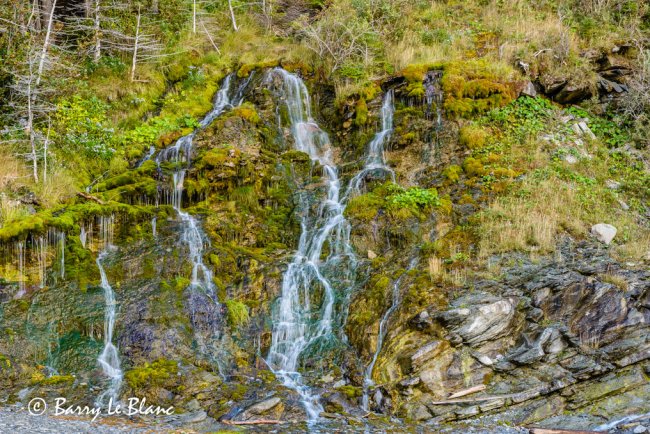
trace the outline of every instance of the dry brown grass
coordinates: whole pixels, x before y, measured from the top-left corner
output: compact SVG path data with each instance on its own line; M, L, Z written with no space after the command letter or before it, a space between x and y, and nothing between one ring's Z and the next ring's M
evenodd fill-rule
M602 281L613 284L615 286L624 291L627 291L628 287L627 281L621 276L607 273L609 274L602 274L598 276Z
M579 234L586 233L586 227L577 219L573 217L570 211L577 206L574 192L567 185L556 179L549 179L536 184L526 180L522 188L531 193L527 196L509 195L497 198L486 211L482 212L479 217L481 231L480 256L486 257L493 253L500 253L512 250L546 252L552 252L555 247L555 236L561 228L566 228Z

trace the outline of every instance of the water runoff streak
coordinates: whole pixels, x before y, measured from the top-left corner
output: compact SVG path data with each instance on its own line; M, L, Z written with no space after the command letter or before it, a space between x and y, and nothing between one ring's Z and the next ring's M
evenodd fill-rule
M111 250L115 249L113 242L114 216L106 217L102 216L100 219L100 230L103 248L96 260L97 265L101 276L101 286L104 292L105 300L104 341L104 347L102 352L98 358L98 362L103 372L110 380L110 386L98 398L96 402L99 406L104 405L106 399L117 400L123 377L123 373L120 366L120 360L118 351L113 342L113 335L115 323L116 311L116 301L115 294L109 282L104 268L102 264L103 260L108 256Z
M380 321L376 349L372 359L365 371L364 376L362 403L362 407L365 411L369 411L369 388L373 386L372 374L379 355L383 347L383 343L387 332L388 323L392 315L397 309L401 302L400 286L403 278L406 274L406 271L394 281L392 288L391 305L389 309L385 312ZM417 265L418 259L416 256L410 263L407 271L411 270Z
M346 197L352 194L356 195L361 193L361 187L366 177L370 174L380 171L390 174L393 181L395 181L395 175L393 170L385 163L384 154L384 148L386 144L390 139L393 129L394 101L394 93L391 88L385 95L381 110L381 130L377 132L369 144L364 166L362 170L351 179L348 189L346 193Z
M344 203L340 196L341 188L336 166L333 164L329 136L313 121L309 94L303 80L279 67L269 72L266 82L280 81L279 97L286 107L295 148L308 154L312 161L321 165L327 193L318 205L316 212L312 212L305 193L300 191L300 201L302 205L301 232L298 248L283 277L281 293L277 307L273 313L273 325L272 342L266 362L286 386L297 391L300 395L310 421L317 420L323 408L319 402L319 396L307 386L298 370L299 359L302 353L319 339L331 337L334 318L335 290L331 282L325 275L326 269L335 267L347 258L354 260L354 255L349 243L350 226L343 215ZM321 306L312 306L310 298L319 288L322 292ZM327 259L320 259L327 241L329 252Z

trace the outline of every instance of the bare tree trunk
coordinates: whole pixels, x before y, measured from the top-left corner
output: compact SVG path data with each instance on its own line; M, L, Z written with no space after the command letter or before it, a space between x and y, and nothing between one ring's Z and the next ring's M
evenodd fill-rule
M196 0L193 0L193 33L196 34Z
M101 25L100 18L100 0L95 0L94 17L94 36L95 40L94 55L94 61L97 62L100 60L101 54L101 28L100 23Z
M36 86L40 85L41 78L47 55L47 51L49 46L51 33L54 14L55 9L56 5L56 0L53 0L47 25L47 29L45 38L40 58L37 75L36 82Z
M133 54L131 71L130 80L134 82L135 76L135 72L137 63L138 45L139 44L140 28L141 17L140 6L138 6L138 12L136 26L136 33L135 37Z
M39 30L47 27L49 21L47 15L49 11L54 11L54 6L57 0L40 0L41 7L40 18L40 26Z
M43 183L45 184L47 181L47 157L49 141L51 125L51 121L48 117L48 129L46 138L44 144L43 159L44 157L43 164Z
M234 14L234 10L232 4L232 0L228 0L228 3L231 17L233 28L236 31L238 31L238 27L236 21L235 15Z
M30 15L27 20L26 27L27 29L32 28L35 30L40 30L41 20L39 10L39 0L32 0L32 7Z
M31 156L33 163L33 173L34 181L38 184L38 167L36 149L36 140L35 135L33 129L33 119L34 119L32 107L32 68L30 63L30 76L27 82L27 109L28 113L27 126L31 148Z
M202 25L204 31L208 37L213 47L214 47L218 54L221 54L220 50L214 41L212 37L205 26L203 22L204 21L201 21L201 25Z

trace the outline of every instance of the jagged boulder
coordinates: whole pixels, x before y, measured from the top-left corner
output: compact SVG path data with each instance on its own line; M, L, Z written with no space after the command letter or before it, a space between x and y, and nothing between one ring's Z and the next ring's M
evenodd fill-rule
M455 301L454 305L467 307L461 307L438 313L435 317L455 334L459 335L467 345L476 345L499 338L508 332L515 318L517 302L516 298L499 298L484 294L471 294Z

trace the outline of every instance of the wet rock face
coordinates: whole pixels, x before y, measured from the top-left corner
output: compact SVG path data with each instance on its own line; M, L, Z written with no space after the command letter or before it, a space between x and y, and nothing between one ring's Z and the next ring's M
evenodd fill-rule
M516 409L514 422L520 424L546 420L555 416L554 423L571 414L581 415L585 421L575 427L588 428L598 420L596 406L614 407L626 402L634 402L642 413L650 410L650 403L639 404L632 389L640 385L650 387L647 379L637 375L650 367L650 349L648 295L650 288L650 272L642 269L630 270L612 260L604 249L593 241L577 243L566 239L555 257L533 263L524 258L517 258L521 265L506 270L501 281L476 281L473 291L465 289L460 297L452 300L448 310L427 309L409 318L408 323L420 343L416 349L395 358L410 357L410 370L390 387L398 397L397 412L418 420L449 420L471 418L487 413L497 418L506 417L505 408ZM431 403L444 400L451 394L483 383L486 390L475 393L465 402ZM501 259L514 259L512 255Z

